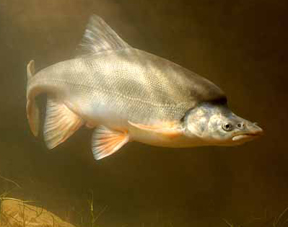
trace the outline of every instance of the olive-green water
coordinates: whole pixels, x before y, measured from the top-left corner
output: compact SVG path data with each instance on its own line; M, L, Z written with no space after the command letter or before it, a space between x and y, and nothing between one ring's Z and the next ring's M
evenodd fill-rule
M17 182L21 187L11 191L9 196L33 201L72 223L82 227L89 225L89 201L93 193L95 215L103 211L94 225L99 227L160 226L190 227L227 226L222 218L226 219L235 226L272 226L271 220L288 206L288 120L287 40L288 4L286 0L250 0L242 1L220 0L216 1L206 0L82 0L0 0L0 130L0 175ZM265 129L265 137L238 147L211 147L187 149L170 149L153 147L131 142L114 155L96 162L90 148L91 130L82 128L66 142L52 151L48 151L42 137L34 139L26 119L26 64L33 58L38 69L72 57L84 31L88 18L93 13L98 14L131 46L150 52L173 61L211 80L226 92L231 109L240 116L259 123ZM0 194L13 188L13 184L0 179ZM44 110L46 98L42 97L40 101Z

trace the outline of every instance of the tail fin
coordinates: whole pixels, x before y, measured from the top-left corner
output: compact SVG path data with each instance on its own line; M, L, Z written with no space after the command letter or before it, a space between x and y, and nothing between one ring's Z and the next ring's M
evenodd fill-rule
M27 65L27 78L28 80L34 76L35 72L35 64L34 60L31 60Z
M38 136L39 130L39 109L36 102L35 101L34 97L31 99L28 94L29 94L28 86L29 82L29 80L33 77L35 73L34 60L32 60L28 63L27 68L27 80L28 78L27 85L27 98L26 111L28 120L30 127L31 130L34 136Z

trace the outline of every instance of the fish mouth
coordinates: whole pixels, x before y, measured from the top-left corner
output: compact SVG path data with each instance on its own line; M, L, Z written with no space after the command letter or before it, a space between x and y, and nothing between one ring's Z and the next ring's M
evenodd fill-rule
M234 136L232 139L233 141L246 140L252 140L257 138L260 137L260 134L256 134L246 133L248 134L243 134Z
M232 138L233 141L241 141L239 140L244 141L242 140L248 141L253 140L263 135L263 131L262 129L260 130L256 131L258 132L249 133L245 133L237 135Z
M257 123L252 123L254 124L250 124L248 128L243 133L243 131L238 134L237 134L231 139L234 141L242 141L240 142L250 141L255 139L263 135L264 133L263 129L258 126Z

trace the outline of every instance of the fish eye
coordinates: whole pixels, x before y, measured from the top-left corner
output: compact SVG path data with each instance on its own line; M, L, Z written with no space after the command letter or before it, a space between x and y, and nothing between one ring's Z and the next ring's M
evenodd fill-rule
M231 123L224 123L222 126L222 128L226 131L230 131L234 128L233 127Z

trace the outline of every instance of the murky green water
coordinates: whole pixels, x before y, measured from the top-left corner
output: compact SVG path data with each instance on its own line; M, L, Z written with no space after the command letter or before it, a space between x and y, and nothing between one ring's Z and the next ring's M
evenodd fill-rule
M270 1L253 0L249 1L171 0L145 1L141 0L82 0L52 0L48 1L32 0L0 0L0 99L1 103L0 114L0 175L15 181L22 187L10 192L9 196L36 201L40 205L79 226L88 226L90 208L88 202L93 194L95 214L105 209L97 220L95 226L107 227L138 226L182 226L227 226L222 217L237 225L248 226L271 226L270 218L277 215L288 206L287 127L288 100L287 83L287 38L288 5L286 0ZM35 60L38 69L72 57L85 28L87 20L92 13L98 14L130 45L166 58L184 66L204 76L218 85L226 92L231 108L241 116L259 123L265 130L265 136L258 140L239 147L212 147L188 149L168 149L152 147L136 143L129 144L112 156L97 162L93 158L90 147L91 130L84 128L80 130L66 142L52 151L46 148L42 137L35 139L29 129L25 111L26 99L26 65L31 59ZM13 184L0 179L0 194L13 188ZM44 111L45 97L40 100ZM259 222L253 221L255 217L262 218ZM81 217L85 223L81 225Z

